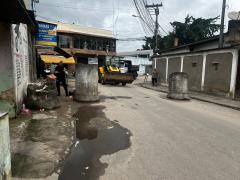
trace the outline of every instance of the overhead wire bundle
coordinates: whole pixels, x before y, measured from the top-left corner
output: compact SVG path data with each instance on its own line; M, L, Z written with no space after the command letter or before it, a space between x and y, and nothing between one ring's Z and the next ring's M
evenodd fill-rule
M156 27L155 26L155 21L152 16L152 11L151 11L146 8L147 2L146 0L133 0L133 2L138 14L139 19L140 17L141 23L145 33L148 35L152 36L154 33ZM158 25L163 32L167 35L169 35L168 34L161 25L158 24ZM160 30L159 33L161 33Z
M133 2L138 14L138 16L140 19L140 21L142 25L144 32L148 35L153 35L154 33L155 27L155 23L150 13L146 8L147 7L145 7L147 3L146 0L133 0Z

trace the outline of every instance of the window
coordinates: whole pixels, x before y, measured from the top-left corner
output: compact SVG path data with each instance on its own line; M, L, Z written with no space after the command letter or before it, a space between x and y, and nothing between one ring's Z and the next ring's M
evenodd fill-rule
M62 35L60 35L59 38L59 44L60 48L70 48L70 37Z
M74 48L82 49L81 48L81 40L79 38L75 38L74 41Z

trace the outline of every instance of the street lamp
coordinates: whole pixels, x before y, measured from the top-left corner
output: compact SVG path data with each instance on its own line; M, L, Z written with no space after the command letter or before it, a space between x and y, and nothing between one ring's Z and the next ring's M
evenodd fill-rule
M144 22L152 33L154 33L154 32L147 22L140 16L134 15L132 15L132 17L139 18L141 20L143 21L141 22Z

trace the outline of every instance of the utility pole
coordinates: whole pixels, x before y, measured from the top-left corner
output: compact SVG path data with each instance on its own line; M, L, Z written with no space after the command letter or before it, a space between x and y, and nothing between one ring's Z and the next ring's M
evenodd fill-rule
M226 0L223 0L222 9L221 23L220 32L219 44L219 48L223 48L224 40L224 26L225 16L226 4Z
M162 7L163 6L162 2L161 4L157 4L147 5L144 7L154 9L156 17L155 28L154 37L155 35L155 46L154 51L155 55L157 53L159 49L158 48L158 37L159 25L158 21L159 11L159 7Z

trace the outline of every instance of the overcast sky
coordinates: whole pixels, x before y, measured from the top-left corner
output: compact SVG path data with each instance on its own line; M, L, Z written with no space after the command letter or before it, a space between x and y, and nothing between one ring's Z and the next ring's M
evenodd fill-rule
M36 4L37 18L41 20L58 21L66 23L75 23L83 26L87 26L107 29L113 31L116 37L120 39L144 37L146 35L144 32L139 19L131 16L136 13L132 0L58 0L54 1L44 0L40 0L40 4ZM148 3L158 3L163 2L163 6L160 10L159 24L168 32L171 28L168 22L177 21L183 21L187 14L197 17L205 17L203 18L215 17L221 14L222 0L148 0ZM117 42L117 48L118 52L127 51L133 51L141 48L141 45L145 42L137 41L130 41L126 42ZM227 13L231 11L240 11L240 0L227 0ZM161 35L166 35L163 31Z

